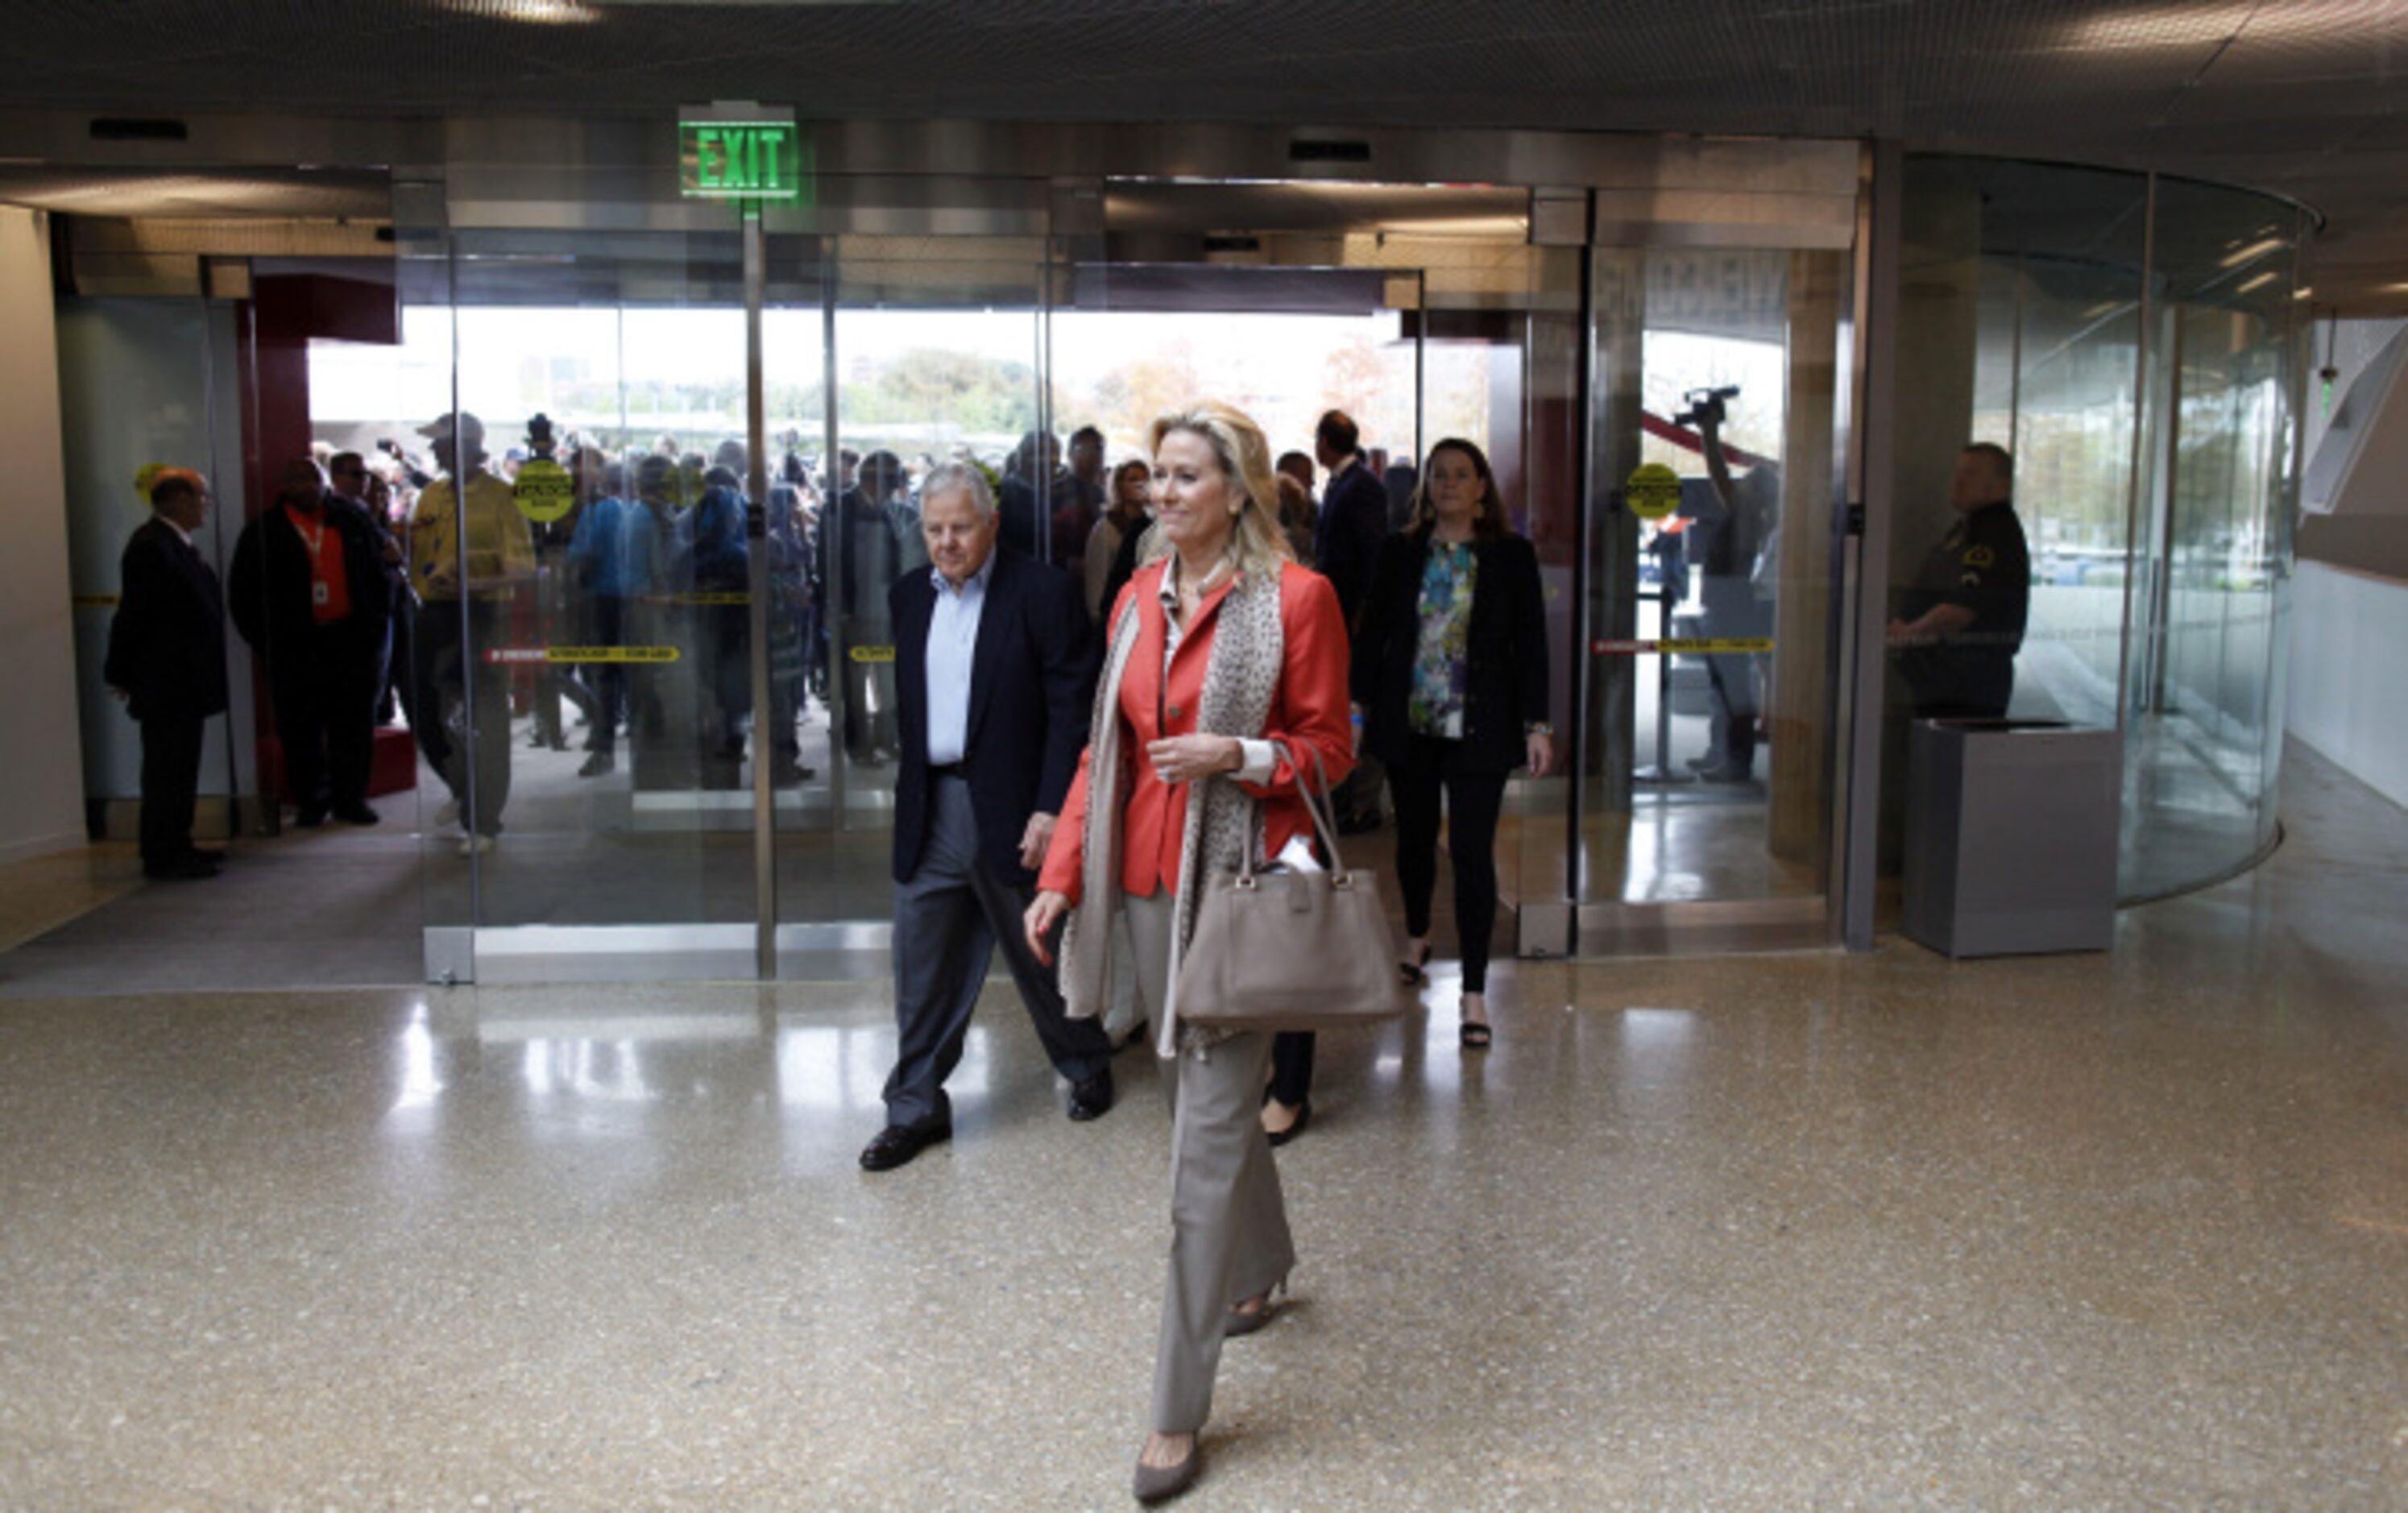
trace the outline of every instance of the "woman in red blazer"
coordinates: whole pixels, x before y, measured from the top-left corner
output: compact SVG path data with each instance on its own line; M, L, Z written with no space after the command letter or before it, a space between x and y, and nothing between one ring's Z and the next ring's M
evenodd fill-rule
M1071 1015L1099 1014L1109 995L1111 914L1124 913L1174 1108L1172 1246L1154 1388L1151 1435L1139 1460L1134 1488L1141 1502L1172 1497L1195 1480L1222 1338L1261 1328L1295 1259L1271 1149L1259 1121L1271 1035L1205 1031L1178 1021L1178 966L1207 878L1238 869L1242 846L1259 840L1258 864L1306 864L1313 835L1295 764L1315 750L1331 783L1353 767L1346 630L1329 582L1294 563L1279 522L1277 486L1261 430L1236 409L1209 402L1157 419L1152 429L1157 550L1114 603L1093 730L1024 923L1040 957L1054 923L1068 915L1061 978Z

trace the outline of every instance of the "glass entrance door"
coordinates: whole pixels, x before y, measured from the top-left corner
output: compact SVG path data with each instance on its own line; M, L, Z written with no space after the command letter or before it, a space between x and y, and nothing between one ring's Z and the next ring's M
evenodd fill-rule
M1584 953L1824 944L1833 937L1835 715L1840 614L1842 346L1854 264L1846 248L1659 246L1597 249L1593 269L1595 373L1589 407L1593 472L1582 664L1583 763L1572 837L1578 949Z
M755 927L752 766L767 761L789 782L798 767L794 710L754 707L749 674L755 633L747 528L746 355L740 238L727 233L458 232L441 264L406 278L401 390L385 435L402 491L413 601L410 717L420 753L418 820L431 976L542 978L749 976Z
M378 436L395 439L419 592L420 835L431 978L755 977L767 932L781 977L883 971L896 697L884 587L920 564L918 485L939 463L972 461L1029 499L1023 550L1077 571L1111 470L1142 454L1146 421L1169 405L1210 393L1254 411L1280 451L1307 451L1321 409L1350 409L1404 490L1435 436L1468 435L1493 457L1513 524L1539 547L1570 772L1514 788L1498 858L1525 954L1832 939L1839 599L1844 591L1839 451L1856 248L1854 148L1816 151L1819 188L1762 196L1811 227L1786 243L1777 218L1724 242L1658 221L1612 220L1608 191L1587 198L1587 249L1555 217L1440 236L1326 235L1297 241L1295 264L1107 263L1108 240L1045 234L1041 212L997 212L981 235L896 236L788 229L765 239L759 378L747 370L745 235L739 230L466 229L403 238L404 346ZM1626 485L1643 465L1672 478L1660 511ZM748 401L758 396L767 447L752 459Z
M803 801L776 807L777 971L781 978L884 975L892 880L891 820L899 738L889 587L899 575L928 566L919 525L920 487L935 466L964 460L1053 494L1062 449L1046 443L1039 285L1046 250L1042 237L953 237L934 250L925 240L839 236L821 243L817 283L770 312L767 358L770 429L795 437L788 467L806 521L809 590L772 610L799 619L798 657L775 657L774 679L794 679L807 734ZM1049 542L1030 537L1013 545L1042 555Z

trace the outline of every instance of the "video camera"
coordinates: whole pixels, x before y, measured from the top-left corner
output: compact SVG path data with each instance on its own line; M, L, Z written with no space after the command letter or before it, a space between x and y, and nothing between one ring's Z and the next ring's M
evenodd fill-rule
M1726 401L1736 398L1741 391L1738 385L1716 388L1701 388L1685 392L1684 395L1690 407L1674 420L1692 426L1720 425L1726 417Z

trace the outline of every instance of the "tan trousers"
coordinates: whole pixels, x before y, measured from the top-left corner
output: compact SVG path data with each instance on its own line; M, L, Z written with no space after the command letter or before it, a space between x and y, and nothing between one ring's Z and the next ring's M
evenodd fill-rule
M1172 1434L1198 1430L1208 1420L1226 1314L1233 1304L1260 1294L1284 1280L1296 1261L1279 1177L1259 1119L1272 1036L1244 1033L1162 1063L1162 1081L1173 1113L1172 1237L1154 1386L1152 1421L1155 1431ZM1124 899L1137 968L1137 985L1149 1018L1158 1014L1167 990L1175 900L1165 894Z

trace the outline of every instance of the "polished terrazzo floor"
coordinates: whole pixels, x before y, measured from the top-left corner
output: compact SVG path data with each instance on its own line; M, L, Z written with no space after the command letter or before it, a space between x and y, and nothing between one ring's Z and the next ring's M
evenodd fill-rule
M1281 1156L1302 1259L1283 1317L1227 1350L1197 1507L2408 1506L2408 818L2317 761L2300 760L2285 780L2288 843L2260 870L2205 892L2126 912L2113 955L1952 963L1894 939L1872 954L1528 965L1498 976L1498 1047L1469 1060L1455 1049L1452 982L1440 976L1426 1013L1378 1034L1326 1041L1312 1130ZM957 1140L896 1174L858 1173L893 1034L874 986L200 993L0 1002L0 1507L1053 1508L1121 1506L1140 1431L1164 1246L1166 1118L1142 1051L1124 1054L1125 1105L1096 1125L1069 1125L1024 1021L992 996L956 1083Z

